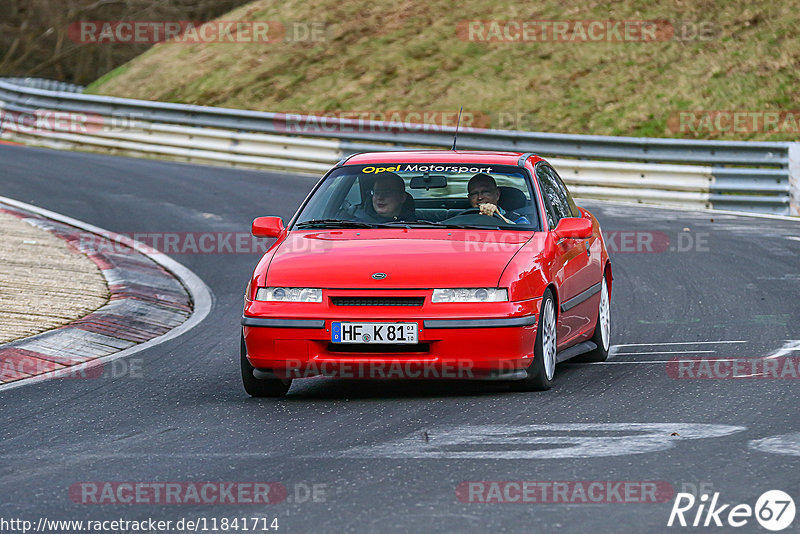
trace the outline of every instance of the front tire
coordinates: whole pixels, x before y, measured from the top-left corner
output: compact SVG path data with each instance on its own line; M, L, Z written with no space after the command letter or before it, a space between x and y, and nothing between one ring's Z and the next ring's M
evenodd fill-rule
M549 288L543 296L534 349L534 360L526 371L527 375L523 380L512 382L512 389L519 391L540 391L549 390L552 386L555 371L557 343L555 301Z
M610 297L608 291L605 274L601 283L600 302L598 310L598 317L594 332L591 340L598 348L575 358L571 361L587 363L604 362L608 359L608 353L610 346Z
M291 386L292 379L256 379L253 374L254 368L247 359L247 352L243 334L242 333L240 347L240 361L242 380L245 391L251 396L259 398L268 397L283 397L288 391Z

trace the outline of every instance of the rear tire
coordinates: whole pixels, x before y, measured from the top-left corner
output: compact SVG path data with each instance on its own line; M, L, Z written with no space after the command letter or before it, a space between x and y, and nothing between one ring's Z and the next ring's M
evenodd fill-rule
M594 332L590 341L597 345L597 348L589 352L576 357L571 361L584 363L605 362L608 358L608 353L610 345L610 297L608 292L605 274L602 279L602 283L600 295L600 302L598 310L598 317Z
M516 391L540 391L549 390L552 386L555 371L557 342L556 324L555 301L550 290L548 288L544 294L540 311L540 315L534 349L534 360L526 371L527 375L524 379L512 382L512 389Z
M243 334L242 333L240 347L240 362L243 386L246 392L253 397L283 397L291 387L292 379L256 379L253 374L254 368L247 359L247 352Z

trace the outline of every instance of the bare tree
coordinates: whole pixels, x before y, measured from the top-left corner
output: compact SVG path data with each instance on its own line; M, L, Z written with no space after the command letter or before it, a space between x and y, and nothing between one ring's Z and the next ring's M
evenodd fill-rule
M74 83L87 84L145 51L151 45L123 43L115 44L106 43L102 44L80 43L70 39L69 29L71 24L82 21L108 21L131 20L162 21L181 20L204 21L211 20L240 5L246 4L248 0L1 0L0 5L0 76L34 76L52 78Z

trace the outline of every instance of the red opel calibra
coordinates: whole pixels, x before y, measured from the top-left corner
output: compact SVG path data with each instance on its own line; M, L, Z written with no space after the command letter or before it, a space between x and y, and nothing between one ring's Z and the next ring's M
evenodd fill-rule
M598 222L587 210L577 207L553 166L534 154L457 151L412 151L357 154L340 162L319 181L287 226L277 217L258 217L252 225L254 236L278 238L257 265L246 291L242 322L241 367L244 389L254 397L285 395L293 379L322 375L348 378L419 379L445 378L507 380L516 390L546 390L552 386L556 363L573 357L585 361L604 361L609 353L611 266Z

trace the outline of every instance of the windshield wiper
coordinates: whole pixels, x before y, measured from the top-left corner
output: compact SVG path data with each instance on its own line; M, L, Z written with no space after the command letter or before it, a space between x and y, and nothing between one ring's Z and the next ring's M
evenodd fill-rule
M423 220L417 220L419 221L414 221L390 223L384 223L384 225L401 225L409 227L425 227L438 228L461 229L499 229L499 226L475 225L454 224L441 222L435 222Z
M358 221L334 219L313 219L315 220L306 221L295 224L296 228L374 228L380 226L380 225Z

